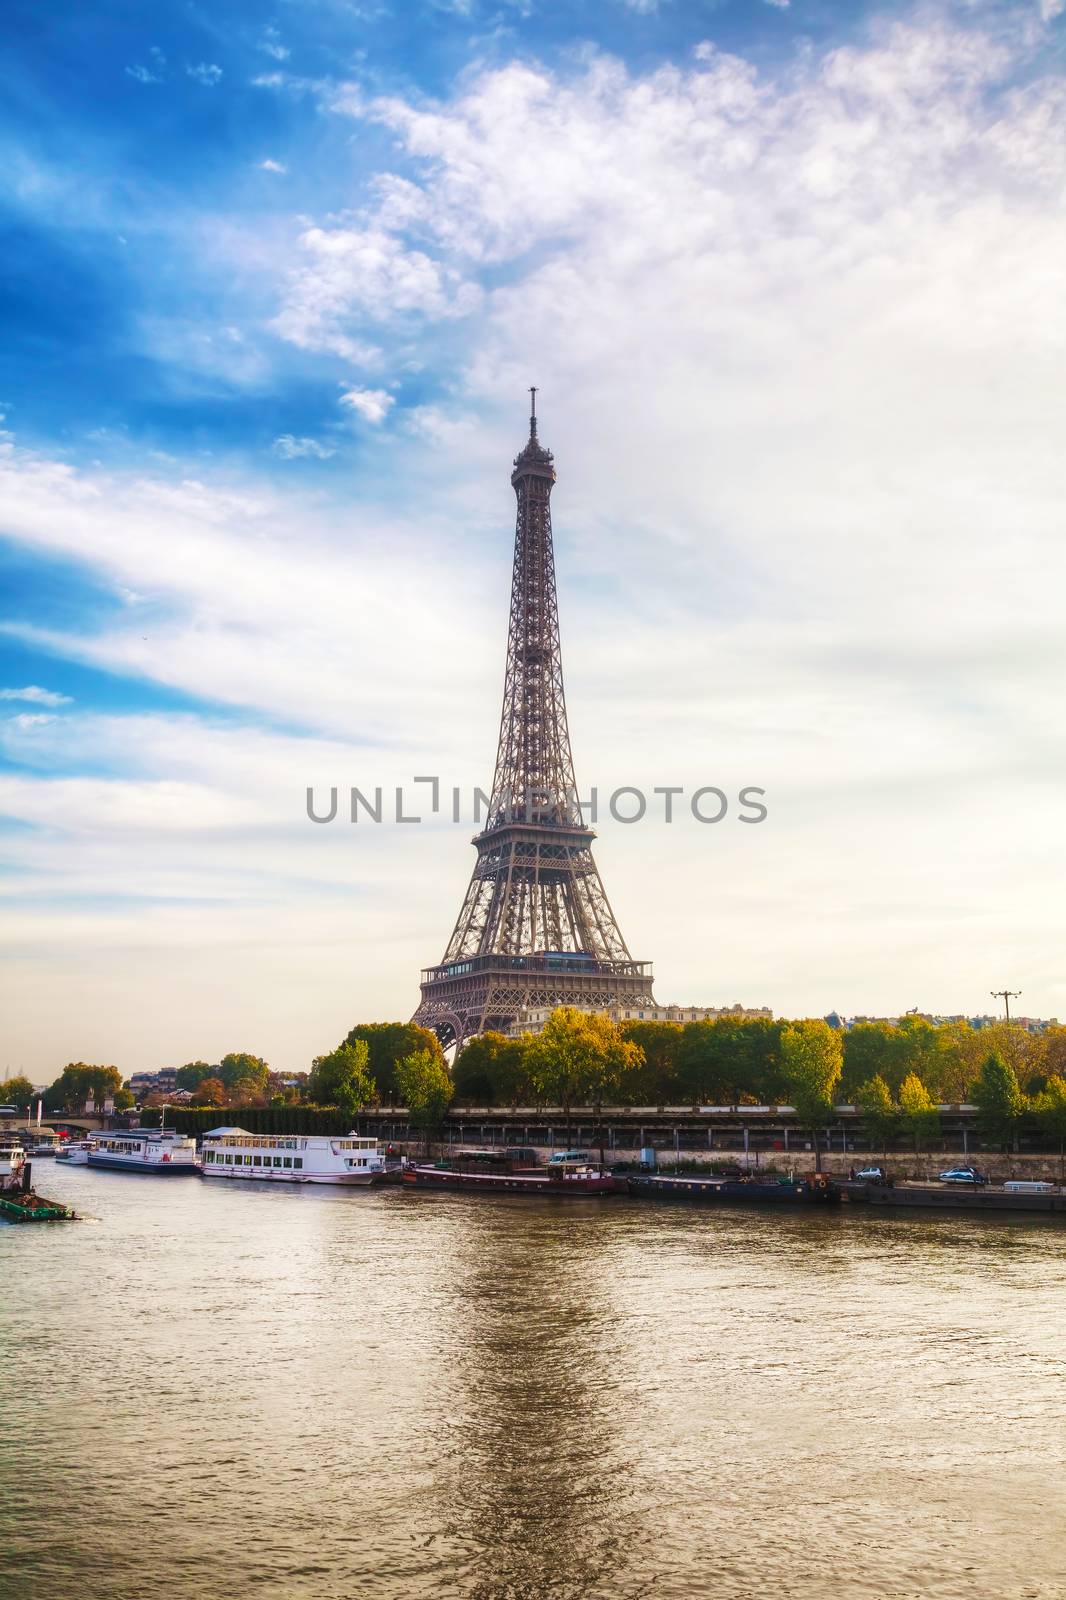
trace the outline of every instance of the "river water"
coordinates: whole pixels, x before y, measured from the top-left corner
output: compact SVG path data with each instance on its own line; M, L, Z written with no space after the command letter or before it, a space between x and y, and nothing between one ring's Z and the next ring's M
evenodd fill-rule
M960 1597L1061 1600L1066 1591L1066 1378L1066 1230L1055 1221L840 1213L704 1212L632 1202L533 1202L375 1190L283 1189L104 1173L38 1162L40 1188L92 1215L84 1224L0 1228L0 1370L3 1384L0 1594L43 1600L346 1599L363 1596L525 1600L654 1596L657 1600Z

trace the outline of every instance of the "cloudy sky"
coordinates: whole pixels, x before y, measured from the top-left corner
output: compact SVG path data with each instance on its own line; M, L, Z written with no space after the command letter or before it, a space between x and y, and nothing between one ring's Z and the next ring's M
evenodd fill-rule
M1032 1015L1066 1014L1062 945L1063 585L1066 20L1063 1L862 6L853 0L277 1L273 6L15 0L0 102L5 228L2 366L0 713L5 982L1 1068L47 1078L74 1057L136 1070L246 1048L301 1068L358 1020L410 1015L421 967L440 959L472 865L471 824L313 826L304 814L307 785L391 789L421 773L470 791L492 776L514 523L509 461L525 440L526 385L540 385L541 436L556 454L555 526L567 688L580 786L764 787L766 823L664 821L599 822L598 862L633 955L653 961L661 1001L768 1004L781 1013L991 1010L990 988L1019 988Z

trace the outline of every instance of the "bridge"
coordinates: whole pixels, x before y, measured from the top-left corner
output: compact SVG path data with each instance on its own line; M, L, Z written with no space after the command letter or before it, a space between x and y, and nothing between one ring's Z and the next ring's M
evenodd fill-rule
M24 1134L40 1132L54 1132L62 1128L85 1135L110 1128L115 1120L112 1116L77 1113L72 1115L58 1114L50 1115L38 1124L35 1118L23 1117L5 1117L0 1120L0 1131L9 1131Z

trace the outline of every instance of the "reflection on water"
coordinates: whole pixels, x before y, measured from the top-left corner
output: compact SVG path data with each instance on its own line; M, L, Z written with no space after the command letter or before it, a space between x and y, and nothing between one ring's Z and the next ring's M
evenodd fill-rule
M699 1212L630 1203L525 1203L501 1198L240 1188L59 1168L44 1187L98 1219L68 1228L0 1228L4 1468L0 1549L21 1566L17 1589L0 1590L48 1600L125 1600L165 1586L169 1600L219 1594L330 1600L366 1595L514 1600L632 1597L970 1597L1061 1599L1059 1544L1066 1498L1062 1331L1066 1297L1066 1233L1053 1221Z

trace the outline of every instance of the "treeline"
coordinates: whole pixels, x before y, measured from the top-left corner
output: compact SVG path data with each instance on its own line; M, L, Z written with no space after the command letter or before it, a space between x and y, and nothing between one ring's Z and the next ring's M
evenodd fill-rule
M833 1088L836 1101L853 1104L861 1087L879 1076L896 1103L907 1079L917 1077L933 1103L967 1102L991 1053L999 1054L1012 1068L1024 1093L1038 1095L1053 1076L1066 1077L1066 1028L1055 1027L1039 1037L1003 1023L976 1030L967 1023L933 1024L919 1017L906 1017L897 1025L861 1022L849 1030L828 1028L827 1024L726 1016L687 1024L632 1021L619 1026L620 1038L637 1046L639 1053L620 1076L617 1091L621 1104L788 1104L795 1088L794 1060L782 1043L800 1027L838 1062ZM457 1099L471 1104L508 1105L536 1098L531 1065L537 1056L536 1035L517 1040L490 1033L471 1039L453 1066Z
M919 1146L938 1132L937 1103L978 1103L984 1132L1005 1141L1025 1118L1034 1118L1053 1136L1066 1139L1066 1028L1054 1027L1037 1036L1003 1023L976 1030L965 1023L934 1024L918 1016L835 1029L819 1018L796 1021L730 1016L685 1024L636 1020L618 1026L605 1017L562 1007L553 1012L541 1033L516 1039L490 1032L470 1040L449 1071L435 1035L413 1023L359 1023L328 1053L313 1060L309 1072L281 1076L258 1056L237 1051L216 1063L188 1062L177 1071L178 1086L191 1094L196 1130L216 1124L220 1110L239 1110L241 1123L283 1112L284 1121L256 1123L251 1131L293 1130L293 1117L333 1117L322 1131L337 1131L365 1107L404 1104L413 1122L427 1129L438 1125L453 1098L470 1105L702 1105L791 1104L807 1127L825 1126L840 1102L860 1105L867 1127L887 1139L903 1128ZM90 1094L98 1104L112 1094L119 1109L132 1101L116 1069L71 1062L45 1095L48 1111L79 1110ZM15 1104L28 1103L33 1086L16 1078L0 1086L0 1095Z

